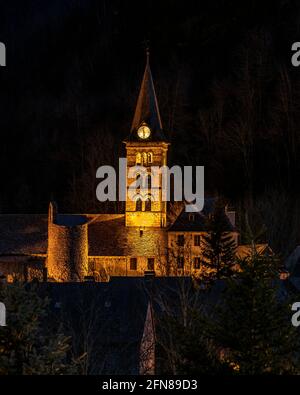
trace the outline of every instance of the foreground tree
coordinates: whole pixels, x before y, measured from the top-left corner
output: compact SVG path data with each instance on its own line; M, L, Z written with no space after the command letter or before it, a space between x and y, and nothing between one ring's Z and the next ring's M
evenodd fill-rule
M213 342L207 334L208 328L207 322L203 313L204 304L202 296L203 292L194 281L185 277L179 277L172 284L166 287L162 286L153 293L153 299L156 312L155 318L156 326L156 336L157 346L156 350L158 365L156 373L163 374L186 374L193 375L216 374L221 374L230 373L230 368L218 358L218 354Z
M33 285L28 286L18 283L11 284L0 284L0 300L6 305L7 319L7 326L0 329L0 375L34 375L45 374L49 375L68 374L76 373L77 369L77 365L70 357L69 352L70 348L69 343L69 338L53 325L49 325L47 321L47 308L50 300L39 297Z
M254 254L239 262L241 271L238 276L226 280L226 287L221 305L211 319L211 333L213 334L214 342L222 348L222 359L235 371L240 374L292 374L299 373L299 336L296 329L292 325L290 320L291 312L286 290L280 282L278 277L278 261L274 258L264 257Z
M178 317L165 315L160 321L160 325L164 327L163 334L160 334L159 341L159 348L163 343L164 351L168 348L168 352L163 352L163 356L167 355L169 357L164 360L164 365L161 373L185 375L207 375L230 374L230 369L226 363L219 358L213 344L207 336L205 324L197 311L191 309L188 313L188 318L186 324ZM168 335L164 332L167 330L170 331Z

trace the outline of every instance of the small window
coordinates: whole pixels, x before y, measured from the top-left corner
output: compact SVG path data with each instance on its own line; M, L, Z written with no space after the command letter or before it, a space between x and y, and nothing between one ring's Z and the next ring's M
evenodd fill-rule
M201 258L199 257L195 257L194 260L194 269L200 269L201 263Z
M141 198L138 198L136 201L136 211L142 211L142 202Z
M154 258L148 258L148 270L149 270L153 271L154 269Z
M184 246L184 235L178 235L177 238L177 245L180 246Z
M136 156L136 163L137 165L141 165L142 158L141 153L137 153Z
M152 182L152 178L151 175L148 175L147 178L147 188L150 189L151 189Z
M200 246L201 239L200 235L194 235L194 246Z
M148 152L148 162L149 164L153 163L153 153L152 152Z
M130 258L130 270L137 270L137 258Z
M151 211L151 200L152 199L148 198L147 199L145 202L145 211Z
M179 256L178 258L177 256L177 268L179 269L183 269L184 267L184 258L183 256Z

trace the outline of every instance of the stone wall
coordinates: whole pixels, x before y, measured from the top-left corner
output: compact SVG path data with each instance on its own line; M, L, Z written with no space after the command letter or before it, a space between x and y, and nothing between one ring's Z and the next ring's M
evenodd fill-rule
M44 256L39 257L20 255L13 256L0 256L0 275L5 276L7 282L13 282L14 280L25 281L34 281L32 280L44 281L43 272L45 260Z
M94 277L96 281L109 281L110 277L117 276L125 277L126 276L133 277L137 277L144 276L145 272L149 271L148 264L148 257L144 256L134 256L137 261L137 265L136 270L131 270L130 263L131 256L121 257L115 257L109 256L105 257L99 256L89 256L89 275ZM157 276L162 276L166 275L165 269L166 265L166 256L153 256L154 262L154 271Z
M57 210L54 204L50 202L48 221L48 250L47 263L48 279L60 282L82 281L88 273L88 225L86 220L84 224L81 218L72 218L68 216L58 218ZM77 219L80 223L76 225Z

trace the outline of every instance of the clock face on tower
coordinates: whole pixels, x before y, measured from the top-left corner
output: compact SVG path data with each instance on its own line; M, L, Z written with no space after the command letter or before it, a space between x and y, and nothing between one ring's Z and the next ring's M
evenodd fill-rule
M139 138L144 139L150 138L149 137L151 133L151 132L150 128L146 125L141 125L143 126L140 126L137 132Z

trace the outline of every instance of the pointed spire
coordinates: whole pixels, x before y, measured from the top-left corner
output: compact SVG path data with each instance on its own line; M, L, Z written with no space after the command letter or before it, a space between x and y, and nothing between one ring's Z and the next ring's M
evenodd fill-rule
M146 50L146 65L141 86L136 107L134 116L131 128L131 133L136 131L144 121L148 125L156 138L163 139L162 130L162 126L158 104L151 72L149 58L150 56L149 51L149 47Z

